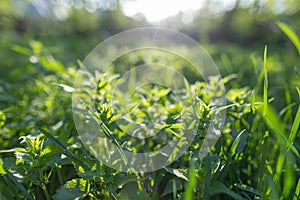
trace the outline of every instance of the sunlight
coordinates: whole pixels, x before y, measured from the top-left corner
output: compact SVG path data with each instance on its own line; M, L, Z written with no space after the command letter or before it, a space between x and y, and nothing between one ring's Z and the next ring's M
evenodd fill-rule
M140 13L144 15L148 21L152 22L156 22L164 19L170 16L176 15L180 12L191 12L200 9L203 3L203 1L188 0L183 1L181 0L148 0L135 0L131 1L123 1L122 4L124 14L131 17L136 15L136 14Z

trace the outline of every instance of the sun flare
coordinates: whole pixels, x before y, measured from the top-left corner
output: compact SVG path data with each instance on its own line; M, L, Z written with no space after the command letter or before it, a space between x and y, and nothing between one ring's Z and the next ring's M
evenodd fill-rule
M133 16L139 13L143 14L149 22L156 22L164 19L170 16L178 14L180 12L194 11L200 8L201 8L202 3L201 1L189 0L182 1L182 0L136 0L132 1L125 1L121 4L123 4L123 11L125 15L129 16Z

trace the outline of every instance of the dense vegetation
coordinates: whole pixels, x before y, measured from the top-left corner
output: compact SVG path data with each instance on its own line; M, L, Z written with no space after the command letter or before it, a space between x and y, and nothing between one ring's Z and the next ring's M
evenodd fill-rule
M296 1L287 1L284 12L276 13L272 8L272 0L264 5L258 1L243 7L240 1L231 9L216 14L208 11L213 5L208 4L188 23L182 22L180 14L162 21L160 25L179 30L200 42L214 59L223 77L222 81L226 88L226 105L217 109L226 110L226 117L221 136L211 152L205 158L199 157L199 151L214 110L205 88L210 84L194 77L192 73L182 72L191 82L191 86L199 100L198 105L198 130L194 140L186 152L170 165L156 171L144 173L132 171L125 172L113 169L98 161L86 148L80 140L73 121L72 100L73 87L76 73L89 51L100 42L112 35L127 29L149 25L144 18L133 19L123 16L120 5L113 9L90 12L84 8L71 8L68 18L58 20L52 12L46 16L39 16L31 10L32 3L24 3L22 9L8 0L0 1L0 47L1 51L0 60L0 199L187 199L291 199L296 200L300 198L300 138L299 134L300 112L300 76L299 57L300 53L299 28L300 4ZM145 140L142 144L126 135L115 122L118 117L116 113L116 102L122 102L122 94L112 94L111 88L118 77L120 66L134 66L148 62L143 55L136 54L120 57L111 64L115 67L113 73L101 74L97 84L96 103L93 112L94 116L103 122L122 148L135 152L152 150L162 147L158 140ZM151 85L137 91L132 98L141 105L131 113L131 118L143 122L149 120L148 115L163 117L164 123L157 121L163 128L164 139L168 142L168 134L180 130L176 120L182 108L174 103L173 93L166 87ZM170 57L171 64L179 68L184 65L178 59ZM158 63L162 62L163 56L152 55L151 59Z

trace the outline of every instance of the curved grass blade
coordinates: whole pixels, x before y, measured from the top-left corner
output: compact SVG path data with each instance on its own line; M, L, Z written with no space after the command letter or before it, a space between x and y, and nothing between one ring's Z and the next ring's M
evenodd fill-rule
M286 24L282 22L278 22L276 23L281 30L285 33L292 42L296 48L300 56L300 42L299 38L293 30Z

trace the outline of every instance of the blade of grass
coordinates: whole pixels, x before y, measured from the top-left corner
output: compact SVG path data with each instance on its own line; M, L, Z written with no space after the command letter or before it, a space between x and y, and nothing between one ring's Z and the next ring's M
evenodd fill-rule
M263 116L266 116L268 107L268 83L267 66L267 46L265 46L264 53L264 63L263 67L264 75L264 91L263 95L264 101Z
M276 168L275 167L276 172L274 176L274 181L276 182L280 182L281 180L281 176L283 172L283 168L286 156L284 152L283 151L281 152L280 153L277 159Z
M283 182L284 182L283 186L282 195L285 199L289 196L294 186L295 186L296 180L295 181L296 177L295 172L293 166L294 165L293 160L291 163L291 155L289 152L288 156L285 169L284 178Z
M294 195L293 200L298 200L300 196L300 179L298 179L298 181Z
M299 38L293 30L286 24L282 22L278 22L276 23L281 30L285 33L292 42L296 48L298 52L299 56L300 54L300 42Z
M189 181L186 187L184 194L184 199L187 200L193 200L193 191L196 186L197 182L196 175L195 176L196 171L194 166L192 166L190 170Z
M268 107L266 116L263 116L263 109L261 105L257 103L256 108L256 109L265 122L272 131L272 133L274 133L278 139L279 142L286 147L289 147L296 155L299 159L300 156L298 151L288 139L286 135L285 129L285 125L283 124L274 110L270 106ZM257 95L255 101L258 102L262 101L260 100L262 99L258 96Z
M174 178L172 182L173 182L173 200L176 200L177 193L176 182Z
M289 88L286 85L285 87L285 92L286 106L287 104L286 109L286 113L283 120L285 123L289 121L287 120L290 120L292 116L292 105L293 105L291 101L291 96Z
M291 144L293 142L295 138L299 127L300 121L300 105L299 105L296 115L295 119L290 132L289 139L288 139ZM300 100L300 91L298 87L297 89L299 97Z

